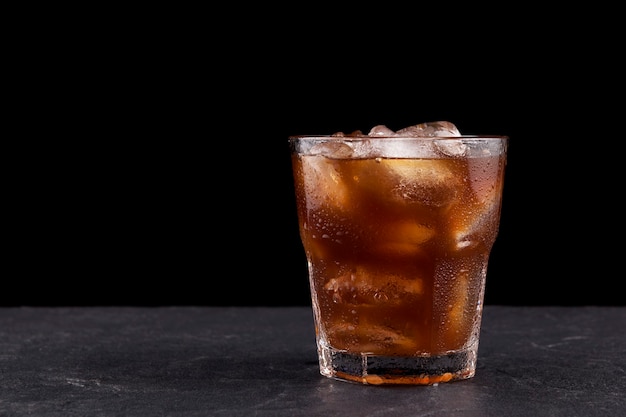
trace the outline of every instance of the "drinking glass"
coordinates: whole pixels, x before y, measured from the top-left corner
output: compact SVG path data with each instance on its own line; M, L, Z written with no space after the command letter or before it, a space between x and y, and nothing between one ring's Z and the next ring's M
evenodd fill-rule
M300 235L306 256L320 372L325 377L365 384L402 384L429 385L471 378L475 375L488 260L499 228L508 137L488 135L426 137L315 135L289 137Z

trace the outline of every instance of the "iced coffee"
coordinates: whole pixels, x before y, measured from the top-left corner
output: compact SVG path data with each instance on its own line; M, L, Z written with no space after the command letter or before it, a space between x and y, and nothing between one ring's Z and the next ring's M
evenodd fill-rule
M366 384L414 384L427 385L470 378L475 374L486 274L490 252L498 233L508 138L501 136L465 136L450 122L428 122L393 131L385 126L375 126L366 134L359 131L322 136L290 136L300 234L306 254L321 375L333 378Z

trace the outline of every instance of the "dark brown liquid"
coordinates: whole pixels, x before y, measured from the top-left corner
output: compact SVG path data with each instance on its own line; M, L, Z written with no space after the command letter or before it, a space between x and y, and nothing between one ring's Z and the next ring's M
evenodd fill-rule
M377 355L405 355L438 354L463 348L477 340L488 257L497 234L504 167L504 156L438 159L330 159L323 156L294 156L293 163L300 232L308 260L312 295L318 338L329 347L356 353L367 352Z

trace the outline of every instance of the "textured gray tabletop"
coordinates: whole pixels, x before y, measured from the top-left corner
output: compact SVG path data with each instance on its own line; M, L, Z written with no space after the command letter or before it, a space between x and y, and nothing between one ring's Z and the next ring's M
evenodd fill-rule
M484 312L477 373L474 379L435 386L364 386L322 378L318 371L311 311L305 307L250 308L232 307L34 307L0 308L0 416L290 416L565 416L626 416L626 307L508 307L487 305Z

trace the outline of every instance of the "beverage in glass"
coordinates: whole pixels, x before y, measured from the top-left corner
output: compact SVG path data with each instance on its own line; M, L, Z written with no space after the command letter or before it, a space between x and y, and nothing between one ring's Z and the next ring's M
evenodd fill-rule
M320 373L327 377L364 384L403 384L426 385L471 378L475 375L487 268L490 253L498 232L508 140L506 136L462 136L450 122L428 122L395 131L377 125L367 134L360 133L289 137L300 234L307 261Z

